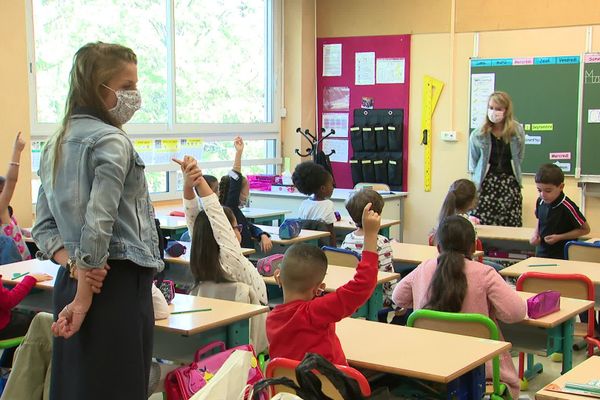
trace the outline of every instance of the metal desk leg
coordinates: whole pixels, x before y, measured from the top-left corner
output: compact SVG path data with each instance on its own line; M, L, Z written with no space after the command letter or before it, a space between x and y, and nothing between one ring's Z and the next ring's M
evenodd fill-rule
M378 284L372 294L367 303L368 307L367 319L373 321L378 321L378 311L383 308L383 291L382 284Z
M447 384L447 399L458 400L466 400L481 399L485 392L485 364L483 364L466 373L460 377Z
M574 317L562 323L561 327L562 329L562 351L563 355L562 372L560 373L564 374L572 369L572 360L574 325Z

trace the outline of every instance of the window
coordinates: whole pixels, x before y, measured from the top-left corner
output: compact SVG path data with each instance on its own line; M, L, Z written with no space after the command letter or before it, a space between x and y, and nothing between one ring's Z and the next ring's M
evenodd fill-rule
M247 142L243 165L245 173L274 173L276 165L280 163L280 145L278 105L279 92L276 87L279 32L278 17L280 0L242 0L236 1L214 0L73 0L66 2L58 0L29 0L29 30L31 63L30 86L32 139L40 145L36 150L32 145L32 170L37 172L41 145L58 127L62 116L68 88L68 78L74 54L85 43L99 41L119 43L132 48L138 56L139 89L142 95L142 107L124 128L147 165L146 172L149 188L155 199L178 196L177 166L170 161L171 157L191 154L197 157L207 171L229 169L232 158L232 139L240 133ZM35 197L39 183L32 182Z

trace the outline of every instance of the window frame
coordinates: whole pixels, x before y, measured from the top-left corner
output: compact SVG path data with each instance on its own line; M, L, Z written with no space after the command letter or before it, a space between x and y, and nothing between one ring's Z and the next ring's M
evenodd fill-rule
M175 14L175 0L164 0L167 8L166 16L167 42L167 123L139 123L125 124L123 130L133 139L168 139L201 138L206 142L219 141L231 141L239 134L246 140L272 140L267 151L268 157L263 159L243 160L243 166L269 165L268 170L273 173L277 172L282 163L281 152L281 135L282 73L282 33L282 0L265 0L265 10L267 23L265 42L266 48L265 52L267 71L265 102L269 122L255 123L220 124L216 123L177 123L176 92L176 79ZM60 123L38 123L36 62L33 11L33 0L26 0L26 22L27 38L30 124L31 130L31 141L46 141L59 127ZM169 174L167 178L167 192L155 193L151 194L152 200L168 200L178 198L182 195L176 188L178 166L174 163L146 165L147 172L163 171ZM207 168L227 167L231 164L231 160L202 163ZM37 171L32 171L32 180L37 178Z

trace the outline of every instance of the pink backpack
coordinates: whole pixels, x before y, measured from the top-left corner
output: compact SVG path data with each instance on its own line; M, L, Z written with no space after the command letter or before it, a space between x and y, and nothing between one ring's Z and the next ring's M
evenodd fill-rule
M263 276L273 276L275 270L280 268L280 265L284 257L284 254L275 254L259 259L257 263L257 269L259 273Z

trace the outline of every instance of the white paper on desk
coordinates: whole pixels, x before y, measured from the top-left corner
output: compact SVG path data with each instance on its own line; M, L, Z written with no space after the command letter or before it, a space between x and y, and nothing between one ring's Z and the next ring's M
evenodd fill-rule
M588 123L600 123L600 109L588 109Z
M375 82L375 52L356 52L355 55L355 85L373 85Z
M342 43L338 44L323 44L323 76L342 76Z
M333 150L335 150L335 153L329 156L331 162L339 162L348 163L348 143L347 139L325 139L322 143L322 149L325 154L329 154Z
M332 128L335 132L335 137L348 137L348 113L322 113L322 126L325 130L325 134L329 133Z
M405 58L378 58L376 62L376 84L390 84L405 83Z
M488 102L489 96L494 92L495 84L495 73L486 73L484 74L473 74L471 77L471 95L470 128L473 129L481 127L487 114Z

